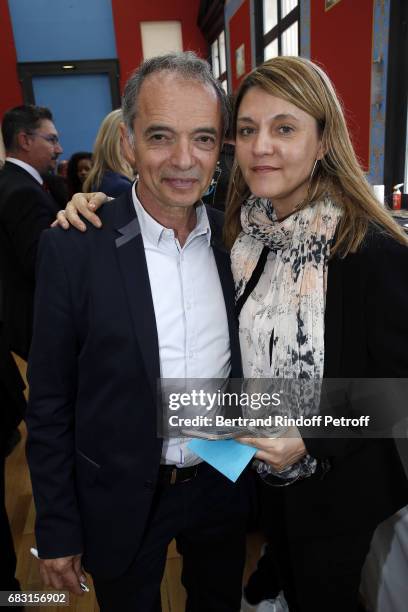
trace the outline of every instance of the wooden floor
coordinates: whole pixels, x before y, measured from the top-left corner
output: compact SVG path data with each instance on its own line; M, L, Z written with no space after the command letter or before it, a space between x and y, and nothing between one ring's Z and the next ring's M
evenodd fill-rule
M30 553L30 547L35 546L34 527L35 513L28 470L25 457L25 426L21 426L22 437L21 441L7 460L6 467L6 504L12 530L18 560L17 569L17 575L23 590L30 591L43 590L38 570L38 562ZM184 612L185 592L180 582L181 560L173 541L169 547L165 572L161 587L163 612ZM92 587L90 593L80 597L71 596L69 609L78 612L98 612L99 608ZM256 564L262 542L261 535L255 534L248 537L248 550L244 581ZM62 607L35 607L36 610L47 612L57 612ZM23 372L25 364L19 364ZM91 577L87 579L91 584Z

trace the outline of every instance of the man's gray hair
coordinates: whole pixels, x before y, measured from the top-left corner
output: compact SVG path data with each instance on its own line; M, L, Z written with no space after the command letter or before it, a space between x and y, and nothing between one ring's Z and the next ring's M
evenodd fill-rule
M226 95L220 83L212 74L210 65L204 60L200 58L192 51L173 53L154 57L143 62L135 71L126 83L122 99L122 109L124 122L130 136L133 137L133 126L134 120L137 114L137 108L138 98L143 81L148 76L154 73L162 71L170 71L186 79L191 79L212 87L216 93L221 106L223 135L228 131L230 119L230 111Z

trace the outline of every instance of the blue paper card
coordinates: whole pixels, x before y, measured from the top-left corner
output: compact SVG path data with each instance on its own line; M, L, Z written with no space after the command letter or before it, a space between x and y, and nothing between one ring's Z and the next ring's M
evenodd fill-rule
M188 443L188 447L201 458L234 482L235 482L253 457L257 449L240 443L232 439L224 440L215 440L193 439Z

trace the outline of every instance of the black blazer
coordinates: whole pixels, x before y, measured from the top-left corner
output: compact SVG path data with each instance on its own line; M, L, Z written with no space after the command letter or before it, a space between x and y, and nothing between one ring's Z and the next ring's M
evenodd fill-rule
M3 288L3 315L5 338L10 348L26 360L32 332L32 317L36 255L39 238L43 229L47 228L55 218L58 207L53 199L29 173L15 164L6 162L0 173L0 271Z
M28 436L27 449L37 513L36 534L40 557L51 558L84 552L85 568L101 576L111 577L121 574L130 562L142 538L155 489L161 455L162 442L156 434L156 384L160 374L157 330L142 236L129 191L101 211L102 229L89 228L85 235L75 231L64 232L58 228L43 232L39 254L33 341L29 361L30 400L27 414ZM222 213L208 209L212 232L212 246L223 290L229 325L232 360L232 376L239 377L241 373L239 342L234 310L234 292L229 257L221 242Z
M372 226L360 251L343 258L335 257L329 262L325 320L325 353L324 376L330 378L408 378L408 249ZM341 534L351 530L372 529L383 520L408 503L408 487L407 478L392 439L369 440L354 436L349 438L303 438L311 456L330 459L332 469L322 478L309 478L285 489L289 537L297 538L308 537L312 534ZM302 429L303 436L314 434L311 430ZM383 410L387 411L391 407L384 402Z

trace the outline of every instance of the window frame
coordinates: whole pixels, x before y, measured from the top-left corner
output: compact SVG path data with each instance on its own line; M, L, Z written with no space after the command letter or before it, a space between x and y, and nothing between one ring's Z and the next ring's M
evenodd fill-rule
M300 2L286 15L282 19L281 0L277 0L277 24L271 29L267 33L263 34L264 26L263 2L260 0L255 3L255 28L256 36L255 40L256 58L256 64L258 65L264 62L264 50L270 43L277 39L278 41L278 55L282 55L282 36L283 32L296 22L298 22L298 51L300 55Z
M226 34L225 29L222 29L212 42L210 44L210 64L214 73L213 59L212 48L215 43L217 43L218 57L218 76L216 77L222 84L226 81L228 89L227 66L227 49ZM224 56L225 70L221 73L220 37L224 32Z
M408 133L408 35L406 26L408 18L408 4L392 0L391 4L389 29L390 33L388 58L387 93L385 125L384 174L385 193L390 205L393 186L405 179L408 163L407 147Z
M35 104L35 99L32 81L33 77L42 76L66 76L72 74L78 75L91 74L107 74L109 79L112 104L112 108L119 108L121 104L119 81L119 62L115 59L110 60L70 60L47 62L22 62L17 64L18 75L22 86L24 104ZM63 66L73 65L74 69L64 69Z

